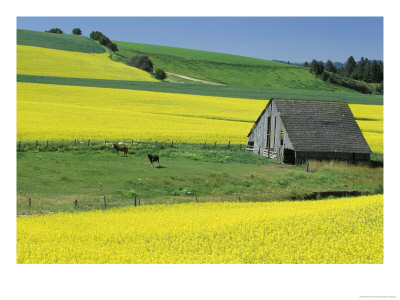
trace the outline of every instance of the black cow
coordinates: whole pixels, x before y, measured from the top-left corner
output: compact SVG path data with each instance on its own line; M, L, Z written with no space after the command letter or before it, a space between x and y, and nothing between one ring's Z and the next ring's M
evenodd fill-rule
M159 167L159 157L158 155L154 155L148 154L148 157L151 163L152 168L153 166L153 162L156 162L158 165Z

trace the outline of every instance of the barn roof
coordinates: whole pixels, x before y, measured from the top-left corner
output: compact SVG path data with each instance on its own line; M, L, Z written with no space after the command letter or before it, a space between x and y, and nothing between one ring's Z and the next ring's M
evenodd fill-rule
M366 153L372 153L347 103L343 102L308 100L299 100L271 99L269 106L273 101L281 118L295 151L341 152Z

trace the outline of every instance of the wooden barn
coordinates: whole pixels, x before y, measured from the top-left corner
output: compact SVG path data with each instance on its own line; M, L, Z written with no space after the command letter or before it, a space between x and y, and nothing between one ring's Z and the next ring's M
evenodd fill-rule
M364 161L369 161L371 151L347 103L330 101L300 100L271 99L255 123L248 136L248 142L247 149L257 154L276 159L282 163L296 164L303 163L308 160L341 160L353 162Z

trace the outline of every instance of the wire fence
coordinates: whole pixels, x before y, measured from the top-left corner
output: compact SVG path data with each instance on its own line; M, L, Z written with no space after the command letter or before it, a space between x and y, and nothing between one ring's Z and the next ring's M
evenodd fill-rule
M41 151L57 151L80 150L96 150L113 149L111 145L115 144L119 146L126 146L133 149L149 148L149 147L158 149L177 148L181 146L189 146L207 150L215 149L236 150L246 150L246 145L240 144L232 144L229 140L225 143L217 143L216 141L212 143L207 142L201 143L195 143L191 144L187 143L180 143L175 140L157 142L159 141L144 142L140 142L132 140L107 140L101 141L88 139L86 140L80 140L76 139L72 140L66 140L62 139L60 140L50 140L42 141L38 140L32 141L17 141L17 145L16 148L18 152L30 151L34 150Z

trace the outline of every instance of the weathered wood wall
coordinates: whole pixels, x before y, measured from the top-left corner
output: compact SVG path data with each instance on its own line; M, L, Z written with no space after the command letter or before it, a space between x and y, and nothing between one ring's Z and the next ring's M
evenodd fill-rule
M249 137L249 142L254 142L254 148L253 152L256 154L263 155L263 152L267 145L267 132L268 126L267 122L269 117L271 117L271 129L270 146L277 155L277 160L281 161L283 157L283 148L293 149L293 147L289 137L276 108L272 101L271 101L262 115L253 131ZM280 145L281 141L281 131L285 132L284 133L283 146Z

